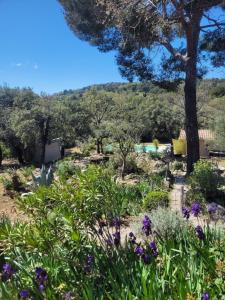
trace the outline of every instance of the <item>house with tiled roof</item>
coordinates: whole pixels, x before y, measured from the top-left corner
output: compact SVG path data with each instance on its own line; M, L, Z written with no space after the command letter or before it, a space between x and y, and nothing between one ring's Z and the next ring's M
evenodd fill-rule
M199 136L199 140L200 156L203 157L208 157L209 155L208 142L215 140L215 134L212 130L208 129L200 129L198 130ZM179 140L182 140L186 142L186 133L184 129L181 129L179 137Z

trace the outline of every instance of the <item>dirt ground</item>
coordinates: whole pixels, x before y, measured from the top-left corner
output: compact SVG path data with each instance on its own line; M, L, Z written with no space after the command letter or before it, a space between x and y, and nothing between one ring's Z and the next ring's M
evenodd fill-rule
M23 221L27 219L27 216L21 211L19 209L16 204L16 199L12 196L14 195L6 194L2 183L0 181L0 217L5 216L9 218L12 222L16 222L18 220ZM4 160L0 169L0 176L5 176L3 175L7 174L7 170L11 169L15 169L19 168L17 161L13 160Z

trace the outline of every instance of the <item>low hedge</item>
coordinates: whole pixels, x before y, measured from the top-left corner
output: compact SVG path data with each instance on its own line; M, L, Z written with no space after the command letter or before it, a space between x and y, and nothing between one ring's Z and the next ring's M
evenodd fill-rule
M164 206L162 207L168 206L169 200L169 193L165 191L152 191L148 193L144 199L143 204L144 208L148 210L156 209L157 207Z

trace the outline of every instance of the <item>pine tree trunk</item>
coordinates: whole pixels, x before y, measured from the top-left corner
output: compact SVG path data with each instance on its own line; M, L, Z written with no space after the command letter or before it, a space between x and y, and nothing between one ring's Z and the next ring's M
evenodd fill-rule
M199 146L198 125L197 114L196 93L196 82L187 77L185 83L185 112L186 116L185 127L186 132L187 148L187 174L190 174L193 170L193 164L199 160Z
M185 93L185 125L187 145L187 176L193 171L194 163L198 161L200 157L199 152L199 139L198 130L197 107L196 85L197 81L197 68L198 46L199 34L200 30L199 26L200 22L200 15L196 15L193 19L191 24L187 33L187 51L186 74L184 91Z
M18 160L20 164L24 164L23 154L22 151L19 147L15 147L15 152Z

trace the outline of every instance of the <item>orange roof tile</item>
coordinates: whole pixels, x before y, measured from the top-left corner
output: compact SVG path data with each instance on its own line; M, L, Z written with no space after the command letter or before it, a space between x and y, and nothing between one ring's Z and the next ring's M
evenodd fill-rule
M199 139L202 140L213 140L215 139L215 135L214 132L208 129L202 129L198 130L199 135ZM180 132L179 139L186 139L186 134L185 130L182 129Z

